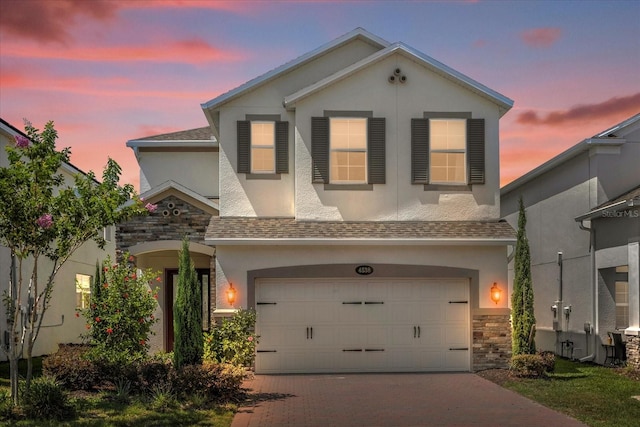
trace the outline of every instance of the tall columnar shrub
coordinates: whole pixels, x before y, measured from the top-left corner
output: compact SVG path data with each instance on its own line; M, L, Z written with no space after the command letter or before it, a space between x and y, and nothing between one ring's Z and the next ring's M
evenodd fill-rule
M530 252L529 245L526 233L526 213L522 197L519 198L519 211L516 250L514 261L514 281L512 297L512 322L513 326L512 337L512 349L513 355L528 354L534 354L536 350L534 340L530 340L531 329L536 322L534 312L534 297L531 270Z
M179 255L179 268L176 300L173 307L174 327L174 366L178 369L186 365L198 364L202 363L203 347L202 320L202 308L201 291L195 267L189 253L189 240L185 237L182 244L182 249Z
M124 221L135 215L141 215L156 207L151 205L144 206L136 196L132 185L119 186L121 167L110 158L103 171L102 182L98 182L93 172L73 174L72 182L67 181L61 172L62 164L69 163L70 149L56 150L57 133L52 122L48 122L42 133L26 121L25 134L16 135L14 144L7 144L8 166L0 168L0 244L8 249L11 255L11 274L0 281L6 313L7 325L2 328L7 334L8 349L0 345L10 363L10 379L13 404L18 404L18 359L26 355L27 363L26 388L28 393L33 372L32 354L52 297L56 275L68 259L87 241L94 240L100 248L104 248L103 228Z
M124 260L118 264L113 264L109 256L103 264L101 279L100 291L93 295L90 305L87 309L81 310L87 321L88 335L93 346L90 355L92 359L113 362L140 360L146 357L149 345L148 340L152 332L152 326L157 320L153 314L157 306L157 291L154 284L160 279L158 275L150 270L138 271L132 262L133 258L126 254Z

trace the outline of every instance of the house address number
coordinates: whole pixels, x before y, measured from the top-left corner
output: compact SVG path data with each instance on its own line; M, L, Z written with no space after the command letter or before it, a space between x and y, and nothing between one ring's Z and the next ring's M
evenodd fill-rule
M360 265L355 268L355 272L360 275L369 275L373 273L373 267L366 265Z

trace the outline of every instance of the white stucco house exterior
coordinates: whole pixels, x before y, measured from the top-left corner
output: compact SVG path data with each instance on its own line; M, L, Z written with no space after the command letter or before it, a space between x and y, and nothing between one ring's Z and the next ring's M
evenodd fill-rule
M101 261L109 255L115 256L115 244L114 227L108 227L104 232L104 236L107 241L103 251L93 241L89 241L77 250L58 272L50 305L43 321L42 328L35 345L33 355L36 356L54 353L60 343L81 343L81 334L86 333L85 320L82 316L76 317L76 308L84 308L89 299L89 286L96 269L96 262ZM17 263L13 262L9 248L0 245L0 292L9 291L9 282L11 277L17 277ZM8 122L0 119L0 167L9 167L5 146L15 144L15 135L27 135ZM63 176L67 185L73 185L73 175L83 172L71 164L63 163L59 171ZM3 346L8 346L6 310L3 304L0 313L0 339ZM39 266L40 272L50 272L50 263L42 256ZM28 278L34 265L27 259L23 266L23 274ZM0 360L6 360L5 354L0 351Z
M527 233L530 243L536 319L536 343L539 350L549 350L565 356L601 363L605 362L609 333L619 332L626 341L628 362L640 366L639 350L640 314L639 276L640 206L640 113L616 125L582 141L502 188L502 216L516 228L518 213L518 198L522 196L527 215Z
M360 27L201 105L209 127L128 141L141 166L141 195L160 206L153 215L118 227L118 246L136 255L140 267L155 267L165 272L160 304L164 314L161 348L169 349L172 324L167 320L173 292L166 286L176 268L180 234L189 233L198 268L202 269L208 323L244 307L257 310L257 333L260 337L255 369L259 373L465 371L507 365L511 354L507 265L508 248L515 244L515 232L507 222L501 221L499 178L499 120L512 106L512 100L403 43L390 43ZM503 291L500 299L493 301L489 292L494 285ZM238 293L232 305L225 296L231 286Z

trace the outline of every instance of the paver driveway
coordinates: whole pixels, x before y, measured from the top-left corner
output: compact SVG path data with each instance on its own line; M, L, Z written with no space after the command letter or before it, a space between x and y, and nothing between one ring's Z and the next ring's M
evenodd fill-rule
M232 427L259 426L294 426L298 427L313 426L395 426L529 426L562 427L585 426L580 422L538 404L471 373L426 373L422 374L358 374L336 375L258 375L245 385L251 389L252 399L241 406L232 423Z

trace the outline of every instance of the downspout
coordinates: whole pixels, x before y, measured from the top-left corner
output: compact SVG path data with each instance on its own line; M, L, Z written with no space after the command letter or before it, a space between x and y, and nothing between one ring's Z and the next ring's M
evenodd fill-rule
M578 360L581 362L590 361L595 360L596 352L597 339L599 331L599 320L597 306L598 308L598 293L596 276L595 255L595 230L591 227L585 227L582 219L579 223L579 229L590 232L590 256L591 272L590 276L592 292L593 292L592 299L592 314L593 324L591 328L592 330L592 339L593 343L591 352L592 353Z

